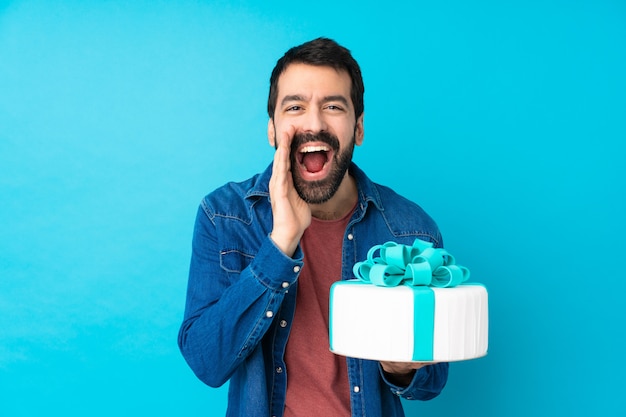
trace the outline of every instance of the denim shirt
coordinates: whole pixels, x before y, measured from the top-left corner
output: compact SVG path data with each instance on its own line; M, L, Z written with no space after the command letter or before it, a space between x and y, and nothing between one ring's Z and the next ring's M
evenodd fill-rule
M198 210L193 237L192 253L184 318L178 337L179 348L188 364L199 379L210 386L217 387L229 381L227 417L283 416L287 384L284 354L294 312L299 272L306 261L299 246L292 258L284 255L269 238L272 227L272 214L268 187L272 166L261 173L241 183L229 183L211 193L203 199ZM352 164L349 172L356 180L358 188L358 203L345 231L342 254L342 280L353 278L352 266L358 261L366 259L368 250L373 246L392 240L409 245L417 238L433 242L438 247L442 247L442 238L434 221L417 205L388 188L371 182L356 165ZM349 380L352 416L385 417L404 416L400 398L426 400L438 395L447 381L448 363L442 363L426 366L417 371L411 383L405 387L397 386L386 379L379 362L346 357Z

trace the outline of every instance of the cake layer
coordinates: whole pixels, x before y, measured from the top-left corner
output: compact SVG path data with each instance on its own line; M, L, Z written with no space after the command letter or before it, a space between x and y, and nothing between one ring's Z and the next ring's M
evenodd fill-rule
M476 358L486 355L488 346L488 298L486 288L480 284L461 285L450 288L436 288L424 286L412 286L380 287L357 280L349 280L333 283L330 296L330 350L336 354L366 359L407 362L414 361L456 361Z

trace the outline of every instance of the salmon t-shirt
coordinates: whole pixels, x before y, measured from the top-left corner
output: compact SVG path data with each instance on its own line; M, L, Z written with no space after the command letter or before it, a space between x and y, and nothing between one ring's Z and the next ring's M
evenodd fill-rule
M301 239L301 246L304 253L304 265L298 279L298 284L295 313L288 342L286 347L285 360L287 372L287 388L284 417L323 416L351 416L349 385L346 358L329 352L329 294L332 283L341 280L342 258L342 244L345 231L353 211L350 211L343 219L327 221L314 218Z

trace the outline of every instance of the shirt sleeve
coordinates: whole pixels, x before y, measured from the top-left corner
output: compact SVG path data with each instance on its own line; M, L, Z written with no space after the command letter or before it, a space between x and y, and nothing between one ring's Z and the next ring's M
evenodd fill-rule
M263 241L258 251L248 265L241 271L230 271L222 266L216 226L201 207L197 212L192 244L192 255L190 267L184 317L178 336L178 345L187 363L199 379L213 387L221 386L228 380L234 371L258 345L269 327L284 298L286 292L296 281L303 264L303 255L299 247L292 259L282 253L268 236Z
M387 379L381 366L379 364L380 373L383 380L390 388L393 393L408 400L429 400L439 395L447 382L449 365L447 362L443 362L425 366L417 370L410 384L404 388L393 384Z

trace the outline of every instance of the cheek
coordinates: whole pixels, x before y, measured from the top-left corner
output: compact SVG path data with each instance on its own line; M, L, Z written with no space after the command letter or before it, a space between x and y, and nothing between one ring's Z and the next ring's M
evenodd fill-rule
M342 149L346 149L347 147L351 147L358 141L358 137L357 132L354 128L348 128L343 130L340 137L339 135L339 137L342 148Z
M279 141L282 136L282 134L283 136L287 130L288 132L289 124L283 122L279 119L280 120L274 120L270 128L271 131L275 138Z

